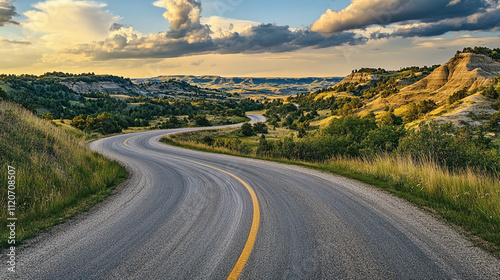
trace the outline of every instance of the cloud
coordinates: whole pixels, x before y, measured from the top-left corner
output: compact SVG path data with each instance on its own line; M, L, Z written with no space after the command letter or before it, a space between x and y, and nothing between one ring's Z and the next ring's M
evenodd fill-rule
M257 26L251 26L241 32L226 32L223 37L213 38L209 37L205 40L191 41L187 38L171 38L170 31L142 36L135 33L130 27L127 32L118 31L105 40L79 45L67 50L74 54L82 54L96 60L102 60L132 58L168 58L211 53L224 54L247 53L276 53L292 51L308 47L315 48L324 48L343 45L355 45L365 43L368 39L351 32L345 32L328 37L324 36L306 29L291 30L288 26L279 26L271 24L261 24Z
M155 2L154 1L153 5L160 8L166 8L165 3L165 1L163 0L159 0Z
M329 37L325 37L306 28L296 28L218 17L201 18L201 3L196 0L163 0L154 4L167 8L164 16L170 23L170 27L167 31L154 34L142 34L130 26L116 22L121 19L105 9L107 4L87 1L65 0L49 0L33 5L35 9L25 12L26 20L21 23L25 29L34 33L32 42L45 50L43 61L58 61L63 64L78 61L100 61L128 59L170 58L208 54L230 54L283 53L307 48L316 49L327 48L335 46L366 44L368 36L353 32L342 32Z
M128 26L124 24L114 23L113 23L109 29L110 32L117 31L123 28L129 27Z
M308 47L315 48L325 48L335 46L346 45L362 44L366 42L366 38L360 37L356 34L352 32L345 32L329 37L325 37L315 32L305 29L292 30L287 26L279 26L272 24L262 24L257 26L253 26L241 34L236 32L228 34L226 37L214 40L217 46L218 53L257 53L268 52L275 53L292 51Z
M31 42L27 41L7 40L9 39L0 38L0 43L11 45L31 45Z
M201 2L194 0L165 0L154 4L158 6L163 6L168 10L163 16L171 23L168 31L155 34L142 35L133 30L133 28L119 25L113 25L112 31L106 39L68 47L67 52L73 54L82 54L86 57L95 60L125 59L136 58L168 58L206 54L265 53L276 53L292 51L304 48L325 48L334 46L362 44L366 42L368 38L352 32L344 32L327 38L318 33L305 29L293 29L288 26L279 26L272 24L260 24L255 22L224 18L216 16L201 20Z
M416 24L396 27L393 32L384 34L377 34L376 37L394 37L398 36L403 37L427 37L441 35L451 31L488 31L500 27L500 6L498 7L489 9L484 12L476 13L466 17L447 19L441 20L436 22Z
M59 0L49 0L32 5L37 10L31 10L24 13L27 19L22 22L22 26L32 33L43 34L41 39L46 40L50 47L61 48L56 46L59 44L66 46L68 42L75 43L84 43L107 38L110 32L110 27L119 20L119 17L115 16L110 12L105 10L106 4L89 1Z
M433 22L460 17L464 17L483 12L492 6L495 1L483 0L357 0L352 2L347 8L340 11L334 11L330 9L311 25L311 30L328 35L348 30L357 29L363 29L371 25L386 25L411 21L423 22L424 23Z
M16 9L13 5L14 0L0 0L0 26L2 26L6 24L11 24L18 25L19 23L11 19L19 14L16 13Z
M237 32L239 33L244 32L253 26L257 26L263 23L253 21L236 19L232 18L227 18L216 16L212 16L207 18L201 18L201 23L208 26L212 32L211 35L212 38L223 37L229 32Z
M167 34L168 37L176 39L189 37L189 40L193 42L208 40L211 32L209 26L200 24L201 14L201 3L197 0L164 0L164 5L167 10L163 15L170 23L170 28Z
M191 65L194 66L199 66L203 64L204 60L202 59L200 60L199 60L191 62Z

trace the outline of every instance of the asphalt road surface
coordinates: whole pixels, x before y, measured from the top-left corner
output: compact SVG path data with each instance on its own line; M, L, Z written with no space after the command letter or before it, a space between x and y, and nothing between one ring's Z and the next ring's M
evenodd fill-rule
M159 138L166 133L185 131L190 129L178 129L115 136L91 143L93 149L121 162L132 172L129 181L110 199L81 216L34 239L18 252L17 274L11 275L4 268L0 273L0 279L223 279L230 277L244 279L500 279L500 261L474 246L453 229L400 199L360 183L337 176L294 166L231 156L198 152L165 145L158 142Z

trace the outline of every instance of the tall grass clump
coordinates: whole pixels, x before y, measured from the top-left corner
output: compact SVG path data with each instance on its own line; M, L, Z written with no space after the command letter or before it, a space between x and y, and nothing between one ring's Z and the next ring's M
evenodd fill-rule
M500 177L496 174L489 172L482 172L472 168L451 171L431 158L415 160L412 156L396 156L383 154L376 157L360 157L354 158L338 156L327 162L323 165L328 169L340 171L345 174L349 174L353 177L359 177L365 181L376 180L375 184L383 187L419 205L432 208L446 219L461 226L469 232L495 244L497 250L500 243Z
M4 247L7 243L7 176L8 166L16 167L16 196L17 238L18 242L35 234L41 230L56 224L80 211L88 209L92 205L101 200L119 183L127 177L127 171L116 162L108 160L88 148L84 139L76 137L58 128L50 122L41 119L17 105L6 102L0 102L0 187L0 244Z

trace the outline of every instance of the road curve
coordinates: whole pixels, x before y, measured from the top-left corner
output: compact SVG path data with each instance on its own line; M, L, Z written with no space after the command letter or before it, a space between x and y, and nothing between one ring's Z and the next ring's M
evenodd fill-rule
M157 142L162 135L190 129L176 129L115 136L91 143L93 149L121 162L133 173L124 187L107 201L80 217L34 240L18 254L17 273L13 279L225 279L230 275L248 242L255 211L251 194L243 182L255 192L260 211L258 229L249 257L244 264L240 279L500 279L500 261L473 245L448 226L400 199L360 183L337 176L294 166L224 155L203 153L165 145ZM13 278L5 270L0 272L0 279Z

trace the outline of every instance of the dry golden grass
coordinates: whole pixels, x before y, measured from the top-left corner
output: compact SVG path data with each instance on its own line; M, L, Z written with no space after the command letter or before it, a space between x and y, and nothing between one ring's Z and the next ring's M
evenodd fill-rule
M405 182L406 187L411 191L422 191L427 193L432 196L438 196L468 205L472 208L476 208L492 218L500 219L500 177L489 174L480 173L475 170L469 169L459 172L453 173L434 162L429 160L421 162L417 162L409 157L394 157L383 155L374 159L360 158L353 159L340 157L332 160L326 164L334 166L341 166L358 173L365 174L384 180L398 181Z

